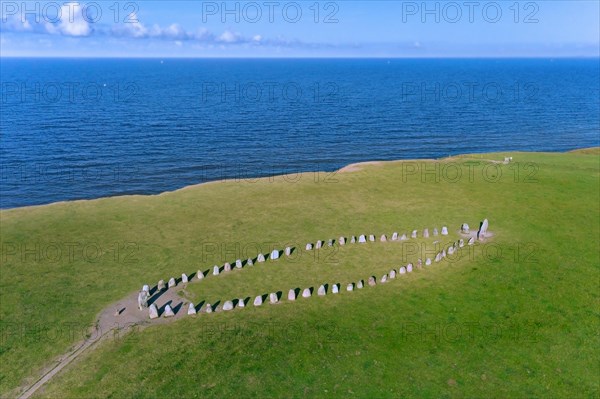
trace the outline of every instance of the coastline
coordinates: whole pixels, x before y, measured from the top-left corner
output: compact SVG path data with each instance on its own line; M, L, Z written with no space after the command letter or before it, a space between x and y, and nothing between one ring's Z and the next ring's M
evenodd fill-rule
M244 178L256 181L281 178L287 176L324 173L349 173L360 172L364 167L388 165L406 162L438 162L447 161L453 159L470 159L478 161L482 161L497 162L497 160L481 158L486 155L490 156L493 155L502 156L505 154L566 154L571 153L589 155L600 155L600 147L584 147L565 151L540 151L507 151L491 153L477 153L459 154L441 158L404 159L392 160L371 160L348 164L332 172L322 171L313 171L299 172L294 174L272 175L260 177L248 177ZM237 179L220 179L189 185L175 189L154 194L126 194L86 199L66 200L36 205L29 205L11 208L0 208L0 214L4 214L15 211L30 210L39 209L43 207L57 206L71 204L84 203L114 199L131 199L143 197L158 197L182 191L201 187L213 184L235 182Z

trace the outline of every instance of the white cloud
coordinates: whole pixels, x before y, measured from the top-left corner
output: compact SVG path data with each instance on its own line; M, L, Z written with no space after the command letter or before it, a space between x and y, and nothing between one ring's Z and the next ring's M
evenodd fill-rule
M231 43L236 43L241 41L241 36L237 33L233 32L229 30L225 30L217 39L218 41L224 43L233 44Z
M61 6L61 18L58 24L58 31L62 34L68 36L73 36L77 37L90 35L92 30L90 25L84 18L81 5L78 3L70 3L66 5Z

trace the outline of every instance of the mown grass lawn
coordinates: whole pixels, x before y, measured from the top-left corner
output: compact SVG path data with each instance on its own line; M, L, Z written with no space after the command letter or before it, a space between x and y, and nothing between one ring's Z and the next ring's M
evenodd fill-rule
M104 307L148 283L251 256L290 244L303 248L306 243L349 235L402 233L447 225L454 236L463 221L475 228L487 216L494 236L491 242L477 246L471 256L422 269L387 284L347 293L345 283L384 273L418 257L396 243L357 244L332 251L266 263L190 285L186 294L191 301L218 301L282 290L282 303L199 316L149 328L104 343L73 364L37 393L39 397L67 398L128 397L407 397L595 397L599 396L599 320L600 152L595 149L571 153L519 153L464 156L436 162L395 162L364 166L361 171L211 183L157 196L131 196L1 211L2 259L0 282L0 311L2 328L0 390L5 398L13 396L17 387L38 377L42 369L80 339L80 333ZM286 302L287 289L341 282L341 294ZM513 165L491 164L483 159L502 160L504 155L514 156Z

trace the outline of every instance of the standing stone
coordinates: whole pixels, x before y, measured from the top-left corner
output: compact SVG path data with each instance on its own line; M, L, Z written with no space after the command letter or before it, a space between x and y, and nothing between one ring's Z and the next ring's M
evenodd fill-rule
M411 263L409 263L406 268L407 272L409 272L409 273L413 271L413 264Z
M164 313L163 316L164 317L166 318L175 316L173 310L169 304L168 303L165 307Z
M402 234L401 238L400 236L400 241L408 240L407 239L407 238L406 234Z
M441 257L444 258L446 257L446 251L445 248L442 252L442 253Z
M461 248L464 247L464 241L463 239L459 239L458 245L460 249Z
M388 276L389 275L385 274L381 277L380 282L382 283L386 283L388 278Z
M291 250L292 252L291 246L290 248L289 246L285 248L285 255L289 257L291 254Z
M375 286L376 284L376 280L374 276L370 276L368 280L368 285L371 286Z
M391 279L395 279L396 277L396 272L393 268L389 273L389 278Z
M216 266L216 264L213 268L213 275L219 275L220 270L219 266Z
M343 237L340 237L338 241L340 246L344 246L346 242L346 241L345 237L341 236Z
M210 303L206 305L206 313L212 313L213 311L212 306Z
M366 239L365 235L360 235L358 241L360 243L366 243Z
M164 281L165 280L160 280L157 285L157 289L158 291L162 291L166 289L166 285Z
M439 232L438 234L438 230L439 229L435 228L433 230L433 236L438 236Z
M401 268L400 266L399 273L400 274L406 274L406 267L402 266Z
M228 300L228 301L225 302L223 306L223 310L226 311L232 310L234 306L233 307L233 302Z
M422 268L422 260L419 258L417 261L417 268L420 269Z
M338 284L333 284L332 287L332 293L335 294L339 293L339 288Z
M423 230L423 238L429 238L429 231L427 228Z
M238 301L238 308L243 308L245 307L245 303L243 298L239 298Z
M331 238L328 242L328 246L331 247L334 245L334 240L332 239Z
M313 249L313 247L311 243L307 243L305 249L307 251L309 251Z
M380 241L383 242L387 242L387 238L385 234L381 236Z
M168 287L171 288L176 286L176 282L175 278L171 277L168 283Z
M304 298L309 298L311 296L311 292L309 288L305 288L303 291L302 296Z
M454 247L453 246L449 246L451 247L448 247L448 253L449 255L453 255L454 251Z
M155 304L151 304L149 308L149 318L151 319L155 319L159 317L158 312L158 310Z
M182 282L183 283L188 283L188 277L184 272L181 276Z
M270 257L272 259L270 260L275 260L279 259L279 250L274 249L271 253Z
M253 303L254 306L261 306L263 302L262 297L260 294L258 297L257 295Z
M318 249L322 248L322 241L320 240L319 239L316 243L316 244L315 248Z
M375 242L375 236L371 234L370 236L369 234L369 241L371 242Z
M349 291L353 291L354 287L354 284L353 283L349 283L347 286L346 290Z
M138 306L139 310L142 310L148 306L147 301L149 295L148 292L141 290L138 294Z
M322 296L326 295L326 291L324 285L321 285L318 289L317 295Z
M425 264L427 266L431 265L431 263L432 263L430 258L427 258Z
M147 292L149 296L150 292L150 290L149 285L145 284L147 285L143 285L142 290L143 291Z
M468 241L468 245L474 245L475 239L474 241L474 237L471 237Z
M200 280L204 279L204 275L203 271L199 270L198 270L196 275L198 280Z
M351 243L356 243L356 238L357 237L353 236L351 238Z
M436 256L434 260L436 262L440 262L442 258L442 253L440 252L439 251L436 255Z
M190 303L188 307L187 315L196 315L197 313L197 312L193 303Z
M237 259L235 263L235 267L239 269L241 269L243 266L241 259Z
M357 283L356 287L359 289L362 289L364 286L363 280L359 280Z
M294 289L290 289L288 293L288 297L287 297L289 301L295 301L296 298L296 294Z
M484 219L479 230L477 234L477 236L479 240L483 240L486 236L488 227L488 219Z
M448 235L448 231L446 226L443 226L442 229L441 234L444 235Z
M223 267L224 272L228 272L231 271L231 267L230 263L226 262L224 265L224 269Z
M396 232L394 232L391 238L392 241L394 241L398 240L398 233Z
M248 266L252 266L253 264L253 259L251 258L250 257L247 261L246 265Z
M260 252L257 258L257 262L261 263L264 262L265 262L265 258L263 254L261 253Z
M461 226L461 232L465 234L466 234L470 233L470 229L468 224L467 223L463 223Z
M411 236L411 238L417 238L417 230L413 230Z
M278 297L276 293L270 293L269 297L271 305L272 304L276 304L278 301Z

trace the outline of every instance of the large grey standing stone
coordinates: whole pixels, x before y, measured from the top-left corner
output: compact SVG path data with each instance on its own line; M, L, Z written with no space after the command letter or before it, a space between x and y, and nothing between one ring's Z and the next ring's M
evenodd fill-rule
M461 248L464 247L465 243L464 245L464 241L463 239L459 239L458 245L460 249Z
M433 236L438 236L439 232L438 234L438 230L439 229L435 228L433 230Z
M402 234L401 238L400 236L400 241L408 240L407 239L407 238L406 234Z
M334 245L334 241L333 239L329 239L328 244L329 247L332 247Z
M356 285L357 289L362 289L364 286L364 284L363 280L359 280Z
M449 246L448 249L448 253L449 255L453 255L454 253L454 248L453 246Z
M380 240L382 242L387 242L387 238L385 234L383 235L381 235Z
M396 232L394 232L391 238L392 241L394 241L398 240L398 233Z
M334 294L340 293L339 292L339 288L338 284L333 284L332 287L332 291L330 291Z
M253 264L253 260L252 258L248 258L247 262L246 263L247 266L252 266Z
M321 285L318 289L317 295L322 296L326 295L326 290L324 286L325 285Z
M406 274L406 267L402 266L401 268L400 266L399 273L400 274Z
M259 295L258 297L257 295L253 303L254 306L261 306L263 302L262 297L262 295Z
M429 231L427 228L423 230L423 238L429 238Z
M138 306L139 310L142 310L148 306L147 299L148 301L149 294L147 291L143 291L143 290L138 293Z
M479 230L477 234L477 236L479 240L483 240L486 236L488 228L488 219L484 219Z
M219 266L216 266L216 264L213 268L213 275L219 275L219 270L220 270Z
M168 283L168 287L171 288L176 286L176 282L175 278L171 277Z
M243 266L241 259L237 259L235 263L235 267L239 269L241 269Z
M157 306L155 304L151 304L149 308L149 318L151 319L155 319L159 317Z
M239 298L241 299L238 299L238 308L244 308L245 306L245 302L243 298Z
M413 265L414 264L410 263L406 266L407 273L408 271L409 273L413 271Z
M263 254L261 253L260 252L257 258L257 262L261 263L264 262L265 262L265 258Z
M279 259L279 250L274 249L271 253L270 257L272 259L270 260L275 260Z
M213 311L212 306L210 303L206 305L206 310L205 308L206 313L212 313Z
M162 291L166 289L166 285L164 281L165 280L160 280L157 285L157 289L158 291Z
M184 272L181 276L182 279L182 283L188 283L188 277Z
M422 268L422 260L420 257L417 261L417 268L420 269Z
M376 284L376 280L374 276L370 276L368 280L368 285L371 286L375 286Z
M354 284L353 283L349 283L347 286L346 290L349 291L353 291L354 287Z
M225 302L223 306L223 310L226 311L232 310L234 306L232 301L229 300Z
M448 231L446 226L443 226L442 228L441 235L448 235Z
M427 258L425 262L426 267L427 266L431 265L432 262L430 258Z
M356 238L357 237L353 236L352 235L350 243L356 243Z
M417 238L417 230L413 230L411 236L411 238Z
M313 249L313 247L311 243L307 243L305 249L305 250L309 251Z
M276 304L278 301L278 297L276 293L270 293L269 298L271 304Z
M288 246L288 247L285 248L285 254L286 256L290 256L291 254L292 248Z
M439 251L436 255L436 256L434 260L436 262L440 262L442 258L442 253L440 252Z
M396 277L396 272L393 268L389 273L389 278L391 279L395 279Z
M471 233L470 232L470 228L468 224L467 223L463 223L461 226L461 232L465 234Z
M340 238L339 236L338 242L340 246L344 246L346 242L346 241L345 237L341 236Z
M223 271L227 272L231 271L231 267L230 263L226 262L224 265Z
M149 296L150 292L150 290L149 285L145 284L144 286L143 284L142 291L143 291L147 292Z
M205 275L204 277L204 272L200 270L198 270L196 275L198 280L200 280L204 279Z
M170 305L168 303L165 307L164 311L163 316L164 317L166 318L175 316L174 312Z
M320 240L319 239L316 243L316 244L315 248L318 249L320 249L322 246L322 241Z
M296 294L294 289L290 289L288 292L288 297L287 297L289 301L295 301L296 297Z
M388 278L388 276L389 275L385 274L381 277L380 282L382 283L386 283Z
M370 236L369 234L369 241L371 242L375 242L375 236L371 234Z
M187 315L193 315L197 314L197 312L193 303L190 303L188 307Z
M360 243L366 243L366 239L365 235L360 235L358 241Z
M445 258L446 256L446 250L444 249L443 248L442 255L441 254L442 258Z
M474 245L475 240L474 237L471 237L468 241L468 245Z
M311 290L309 288L305 288L303 291L302 296L304 298L312 297L311 296Z

